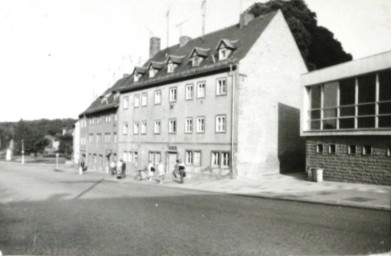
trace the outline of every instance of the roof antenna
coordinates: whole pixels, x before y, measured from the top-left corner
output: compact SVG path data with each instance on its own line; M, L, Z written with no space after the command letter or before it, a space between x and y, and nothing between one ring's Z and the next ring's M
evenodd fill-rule
M205 27L206 11L206 0L203 0L202 3L201 7L202 11L202 36L206 35L205 34Z

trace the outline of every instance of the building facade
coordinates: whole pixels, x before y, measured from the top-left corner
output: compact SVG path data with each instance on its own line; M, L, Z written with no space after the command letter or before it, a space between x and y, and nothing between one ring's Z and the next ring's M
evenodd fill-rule
M304 166L304 142L300 137L300 122L301 94L300 75L308 71L281 11L277 11L254 19L249 15L242 15L239 24L193 39L182 37L179 44L162 50L158 39L152 37L150 59L141 67L136 67L130 78L119 88L120 96L118 111L118 154L127 164L128 170L144 169L149 162L156 164L163 161L168 172L172 171L175 161L179 159L185 163L187 170L197 172L214 172L224 175L255 176L298 168Z
M306 168L324 168L324 179L328 180L391 185L391 51L380 54L311 72L302 76L302 84L304 92L304 107L302 113L301 133L306 139Z

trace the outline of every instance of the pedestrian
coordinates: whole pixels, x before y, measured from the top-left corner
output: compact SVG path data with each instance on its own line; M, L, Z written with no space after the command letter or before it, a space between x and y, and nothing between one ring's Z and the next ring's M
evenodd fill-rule
M162 161L160 161L158 165L158 169L159 183L162 184L164 179L165 175L164 165Z
M116 172L116 165L114 160L112 158L112 161L110 163L110 171L111 175L114 175Z
M121 172L122 165L122 161L121 163L122 159L121 159L117 161L116 168L116 173L117 175L120 171Z
M149 163L147 167L148 175L148 180L152 180L152 179L154 175L155 169L152 163L152 161L149 161Z
M126 164L121 158L120 162L121 160L121 175L124 179L126 175Z
M83 175L85 165L84 158L82 158L79 165L79 175Z
M186 177L185 166L183 162L179 161L178 167L179 175L179 179L180 177L179 183L181 183L181 185L184 181L184 177Z

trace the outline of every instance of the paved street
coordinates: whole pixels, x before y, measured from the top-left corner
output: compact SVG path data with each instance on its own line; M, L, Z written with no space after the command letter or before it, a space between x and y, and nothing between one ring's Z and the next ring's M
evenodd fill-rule
M290 201L274 200L193 191L136 183L117 181L94 174L79 176L74 173L55 172L53 165L23 165L0 162L0 250L5 254L88 255L261 255L336 255L382 253L390 250L390 211L382 211L302 203Z

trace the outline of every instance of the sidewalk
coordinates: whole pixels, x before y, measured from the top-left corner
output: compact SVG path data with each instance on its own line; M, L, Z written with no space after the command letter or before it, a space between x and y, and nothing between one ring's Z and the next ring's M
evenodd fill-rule
M149 185L171 187L229 194L296 201L325 204L384 210L391 211L391 187L389 186L347 183L326 181L318 183L305 180L304 174L299 173L284 175L278 174L266 175L256 179L244 178L239 178L232 180L228 178L222 179L212 179L196 174L189 173L183 185L173 181L169 176L161 185L154 181L133 181L133 175L128 175L122 182L136 183ZM116 180L116 176L110 176L104 173L87 173L85 174L104 175L109 179ZM77 174L76 169L68 170Z

